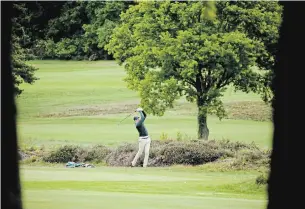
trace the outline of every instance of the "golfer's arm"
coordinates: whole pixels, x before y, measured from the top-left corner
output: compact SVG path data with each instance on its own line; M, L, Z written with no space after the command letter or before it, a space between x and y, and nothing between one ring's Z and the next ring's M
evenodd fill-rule
M138 126L142 125L143 121L144 123L145 117L146 116L144 116L142 111L139 111L140 117L140 118L139 122L135 125ZM145 113L145 115L146 115L146 114Z
M142 114L143 113L145 120L147 116L147 115L143 110Z

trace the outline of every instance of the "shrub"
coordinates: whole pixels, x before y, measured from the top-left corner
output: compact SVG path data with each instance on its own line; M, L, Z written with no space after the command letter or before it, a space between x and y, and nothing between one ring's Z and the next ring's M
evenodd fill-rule
M254 143L248 144L247 144L243 142L238 142L240 141L233 142L229 140L224 140L226 139L217 141L222 148L230 150L234 152L238 151L242 149L258 149L258 148Z
M178 141L182 141L183 140L183 136L181 132L177 132L177 135L176 140Z
M268 175L265 173L261 174L256 178L256 184L260 185L264 185L268 183Z
M29 157L23 160L23 162L27 164L28 163L33 163L41 161L41 158L37 156L33 155L34 156L29 156Z
M178 131L176 136L176 140L179 141L188 140L192 140L190 139L194 138L186 134L184 134Z
M138 147L137 144L124 144L122 145L121 145L117 148L113 150L112 151L106 158L106 163L112 166L126 166L130 165L131 162L133 157L134 157L136 152L137 152Z
M236 158L246 162L249 162L254 164L267 157L266 153L259 150L243 149L236 154L237 155Z
M212 162L221 157L223 154L222 150L211 149L211 147L208 147L207 144L193 143L173 143L165 146L161 149L159 153L162 157L160 159L160 164L167 165L179 164L190 165L197 165L202 164L208 162Z
M105 146L101 145L96 145L89 149L86 156L84 157L84 161L93 161L98 163L103 162L104 162L107 156L111 151L110 149Z
M29 156L29 155L23 151L20 151L19 149L18 154L18 159L20 160L24 160L30 157Z
M38 40L37 40L35 44L32 48L31 50L35 57L41 59L52 59L56 57L56 51L55 53L56 44L53 40L49 39L45 40L40 40L42 39Z
M46 155L46 156L43 157L43 161L53 163L65 163L69 161L76 160L78 159L78 155L76 154L80 154L83 150L78 146L70 145L64 145Z
M170 139L167 133L162 132L160 136L160 140L169 140Z
M99 59L99 58L97 54L93 54L89 57L89 61L95 61Z

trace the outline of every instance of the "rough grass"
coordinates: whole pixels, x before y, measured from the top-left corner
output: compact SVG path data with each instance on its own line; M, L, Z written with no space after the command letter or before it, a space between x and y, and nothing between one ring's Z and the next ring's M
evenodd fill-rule
M272 119L272 109L270 105L262 101L228 101L224 103L224 106L226 110L228 115L225 119L243 120L264 121L271 121ZM176 111L178 115L191 115L195 117L197 116L197 112L195 104L182 103L178 103L173 110Z
M84 116L97 116L113 114L118 114L125 113L127 114L135 110L138 106L137 104L124 104L122 105L114 104L112 105L98 105L86 106L76 107L73 109L66 109L65 111L59 112L50 113L39 115L36 117L47 118L61 118L65 117Z
M225 107L228 113L228 119L246 120L263 121L271 121L272 119L272 111L271 106L261 101L238 101L240 102L236 102L226 103Z

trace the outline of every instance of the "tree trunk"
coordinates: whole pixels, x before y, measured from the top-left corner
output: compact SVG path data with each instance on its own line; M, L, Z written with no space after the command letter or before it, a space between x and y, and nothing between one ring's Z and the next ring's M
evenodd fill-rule
M207 116L206 114L199 111L198 114L198 138L201 139L208 140L209 134L209 130L207 126ZM200 109L199 107L198 109Z
M22 209L22 198L19 171L18 153L17 149L18 145L16 125L16 105L15 101L13 87L14 89L12 74L11 42L12 36L12 19L16 15L15 11L12 6L13 2L7 2L1 2L2 19L3 31L7 31L3 33L1 38L3 50L2 51L2 63L3 67L2 71L3 81L2 85L5 90L6 96L2 105L2 112L6 112L3 115L3 122L4 120L2 131L3 136L1 140L1 155L6 158L1 163L1 167L3 167L1 173L3 177L1 182L2 196L1 202L3 208L12 209Z
M204 103L205 105L205 99L203 97L199 97L197 98L198 114L198 118L197 116L198 124L198 139L201 139L208 140L209 134L209 130L207 126L207 108L206 110Z

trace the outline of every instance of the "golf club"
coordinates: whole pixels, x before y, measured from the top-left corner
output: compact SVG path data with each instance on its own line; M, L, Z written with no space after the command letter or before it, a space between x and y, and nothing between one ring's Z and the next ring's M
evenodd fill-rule
M133 114L133 112L128 115L117 124L118 125L119 125L126 119Z

